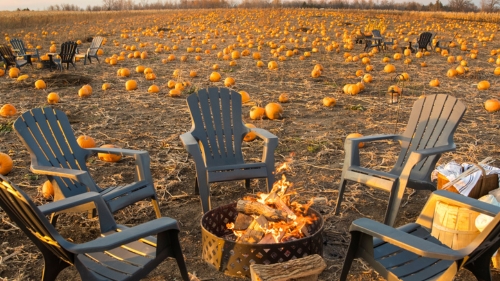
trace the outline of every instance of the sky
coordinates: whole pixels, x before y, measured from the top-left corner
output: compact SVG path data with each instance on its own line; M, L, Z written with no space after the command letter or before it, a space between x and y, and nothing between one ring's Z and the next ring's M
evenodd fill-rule
M47 9L50 5L65 4L74 4L84 9L89 5L94 6L102 6L103 2L102 0L23 0L19 1L11 0L0 0L0 11L4 10L8 10L12 11L18 8L22 9L27 8L31 10L43 10ZM427 4L431 2L435 2L435 0L413 0L422 4ZM395 2L407 2L412 1L410 0L395 0ZM442 3L446 5L448 2L448 0L441 0ZM472 0L477 5L480 0ZM147 2L156 2L156 0L151 0ZM141 2L138 0L134 2Z
M23 0L19 1L11 0L0 0L0 10L17 10L17 8L23 9L28 8L31 10L43 10L47 9L50 5L73 4L85 9L88 5L95 6L102 6L103 2L102 0Z

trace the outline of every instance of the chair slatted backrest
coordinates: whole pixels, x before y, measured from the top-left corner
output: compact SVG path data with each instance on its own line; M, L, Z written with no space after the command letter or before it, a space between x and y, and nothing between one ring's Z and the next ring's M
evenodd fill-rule
M16 51L17 49L17 53L19 56L23 56L27 55L26 53L26 49L22 40L15 38L16 39L11 39L10 42L12 46Z
M241 146L244 135L250 131L244 124L242 120L242 100L240 94L227 88L214 88L202 89L188 97L187 101L192 120L192 129L191 133L201 144L202 152L204 156L207 166L213 166L237 164L244 163Z
M101 45L104 39L102 36L98 36L93 38L90 48L89 55L91 55L93 56L97 54L98 49Z
M5 63L6 63L7 67L12 66L16 67L16 57L12 52L12 51L9 46L4 45L0 45L0 54Z
M422 33L421 33L417 41L419 48L426 48L429 43L430 45L431 39L433 35L431 32L424 32Z
M86 150L81 148L77 142L67 116L61 111L47 107L48 108L36 108L24 113L15 121L13 126L16 132L30 152L32 159L35 158L39 165L78 170L88 171L86 164L86 159L90 153ZM56 182L64 196L68 197L86 192L87 188L83 185L70 179L50 176L49 180Z
M382 39L382 36L379 30L372 30L371 32L374 38L375 37L381 37Z
M48 250L68 263L72 265L73 258L73 254L67 251L57 242L56 235L59 235L50 223L26 194L10 182L4 177L0 175L0 206L7 214L11 220L15 222L20 229L27 235L42 252Z
M61 51L59 55L61 59L61 63L72 63L74 59L76 53L77 47L77 43L72 41L70 41L62 43L61 47Z
M402 135L401 145L402 149L395 166L392 171L400 172L403 168L412 151L447 145L454 144L453 135L466 109L464 104L454 97L444 94L438 94L436 95L429 95L419 99L414 103L405 132ZM439 159L440 155L432 155L415 165L409 179L421 181L430 181L430 175L436 163Z

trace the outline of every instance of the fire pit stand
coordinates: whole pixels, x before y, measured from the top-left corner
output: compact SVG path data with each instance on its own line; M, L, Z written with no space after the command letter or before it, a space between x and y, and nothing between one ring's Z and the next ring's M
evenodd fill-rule
M323 225L323 220L320 214L314 210L310 208L308 215L313 214L318 218L313 224L307 226L307 230L312 235L299 239L280 243L270 244L255 244L241 243L224 238L232 231L226 229L226 223L234 222L238 213L236 210L236 203L222 206L207 212L202 218L201 224L202 228L202 248L203 246L202 258L218 270L230 276L241 277L250 277L250 264L272 264L282 262L315 254L322 256L323 248L323 241L322 237Z

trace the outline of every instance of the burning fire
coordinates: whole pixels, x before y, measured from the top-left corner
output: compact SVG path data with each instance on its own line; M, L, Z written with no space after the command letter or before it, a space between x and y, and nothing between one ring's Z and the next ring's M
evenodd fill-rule
M239 201L237 205L238 215L235 222L231 222L226 225L227 229L231 230L238 241L250 243L279 243L311 236L306 227L318 219L315 215L308 215L308 209L312 204L312 200L306 204L301 204L297 202L291 202L290 197L296 194L293 188L293 184L287 181L283 173L281 180L275 182L270 193L260 193L256 196L248 196ZM277 169L277 173L289 168L286 162ZM239 224L239 228L235 227Z

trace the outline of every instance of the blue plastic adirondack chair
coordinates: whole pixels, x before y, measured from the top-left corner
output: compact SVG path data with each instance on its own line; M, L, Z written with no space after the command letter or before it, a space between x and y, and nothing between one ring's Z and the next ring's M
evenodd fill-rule
M82 280L139 280L144 277L168 257L172 257L176 259L183 280L187 281L189 278L178 237L179 226L176 220L166 217L156 219L130 228L116 223L101 195L95 192L88 192L37 207L27 195L4 177L0 175L0 206L7 214L12 221L24 232L43 254L44 262L44 267L41 280L45 281L54 280L63 269L69 266L75 266L80 274ZM98 214L101 237L81 244L76 244L63 238L45 216L87 204L95 204ZM156 239L150 235L157 235Z
M348 273L354 258L361 258L369 264L378 273L387 280L404 280L408 281L435 280L447 281L453 279L460 269L465 268L472 272L478 281L491 281L490 263L492 256L500 246L500 207L461 195L441 190L432 193L423 210L415 223L410 223L396 229L378 222L364 218L355 220L350 226L351 239L340 276L341 281L347 280ZM463 248L454 250L443 244L436 238L431 235L436 206L438 202L461 208L478 212L494 217L485 229L469 244Z
M466 109L465 105L454 97L443 94L429 95L417 100L414 104L405 132L400 135L375 135L349 139L345 139L345 159L336 207L335 214L338 215L345 190L347 181L358 182L373 188L384 190L390 192L388 205L385 215L384 223L390 226L394 224L404 192L407 187L415 189L432 190L436 189L435 185L431 182L430 175L442 153L455 150L455 144L453 140L453 135ZM396 142L400 141L401 149L397 162L391 171L385 172L366 168L361 165L358 146L360 142L380 141L378 140L392 140Z
M33 173L46 175L54 187L54 201L70 197L90 191L99 192L112 213L140 200L151 199L157 218L161 217L153 181L150 170L150 159L147 151L141 151L113 148L94 148L84 149L79 146L77 142L67 116L61 111L50 108L36 108L22 114L14 123L13 128L31 154L31 169ZM95 152L102 152L135 157L135 181L125 186L110 187L102 189L95 183L88 171L86 159ZM93 205L79 207L76 211L93 210Z
M239 93L227 88L215 88L202 89L190 95L187 99L192 121L192 127L190 131L180 136L185 148L194 159L196 170L195 192L200 194L202 207L204 214L211 209L210 198L210 183L243 179L248 188L250 178L266 178L268 191L272 188L274 181L274 151L278 144L278 138L265 130L256 128L248 129L242 121L242 101ZM251 131L264 140L264 148L261 162L253 163L245 163L242 152L241 146L244 136Z

